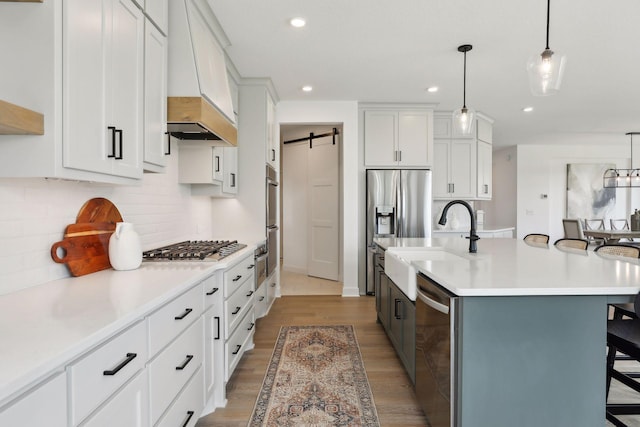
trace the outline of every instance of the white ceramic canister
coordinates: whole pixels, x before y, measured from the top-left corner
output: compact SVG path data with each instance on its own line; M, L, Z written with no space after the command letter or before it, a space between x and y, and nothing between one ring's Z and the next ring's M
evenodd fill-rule
M141 265L142 259L142 253L140 240L139 236L135 230L132 223L120 222L116 224L116 230L111 236L109 242L109 257L111 265L115 270L131 270L136 269Z

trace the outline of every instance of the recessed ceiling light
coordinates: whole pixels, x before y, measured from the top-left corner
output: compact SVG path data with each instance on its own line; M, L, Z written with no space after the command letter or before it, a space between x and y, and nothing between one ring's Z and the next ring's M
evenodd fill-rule
M433 93L438 92L439 88L436 86L431 86L426 89L429 93Z
M290 20L290 24L294 27L299 28L304 27L306 24L306 20L300 17L296 17Z
M525 112L531 112L533 111L533 107L529 107L531 106L522 108L522 111Z
M308 85L305 86L303 86L302 89L304 92L311 92L313 90L312 86Z

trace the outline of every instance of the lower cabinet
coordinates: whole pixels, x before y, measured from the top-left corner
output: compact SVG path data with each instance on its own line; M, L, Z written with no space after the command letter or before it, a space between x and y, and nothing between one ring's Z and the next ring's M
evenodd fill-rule
M55 375L51 378L36 386L5 408L0 407L0 426L33 426L64 427L68 427L67 416L67 389L66 374L63 372Z
M412 382L415 383L415 303L408 298L383 272L380 272L380 291L379 306L377 315L405 368Z
M197 423L204 398L203 394L204 390L202 368L199 367L179 395L173 404L169 408L166 413L155 426L158 427L173 427L177 426L186 427L193 427Z

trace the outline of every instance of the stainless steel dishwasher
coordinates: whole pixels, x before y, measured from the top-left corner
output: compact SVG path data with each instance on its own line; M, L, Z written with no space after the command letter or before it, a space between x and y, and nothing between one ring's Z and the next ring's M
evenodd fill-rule
M416 316L416 335L415 356L416 368L415 389L417 398L429 422L429 427L455 427L456 392L454 387L456 376L455 368L456 342L455 337L457 328L456 323L458 297L450 293L433 281L419 273L417 281Z

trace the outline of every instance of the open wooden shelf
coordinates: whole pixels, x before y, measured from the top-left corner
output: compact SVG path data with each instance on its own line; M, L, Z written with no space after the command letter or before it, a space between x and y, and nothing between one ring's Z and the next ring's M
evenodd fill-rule
M0 134L5 135L30 135L44 135L44 116L40 113L0 100Z

